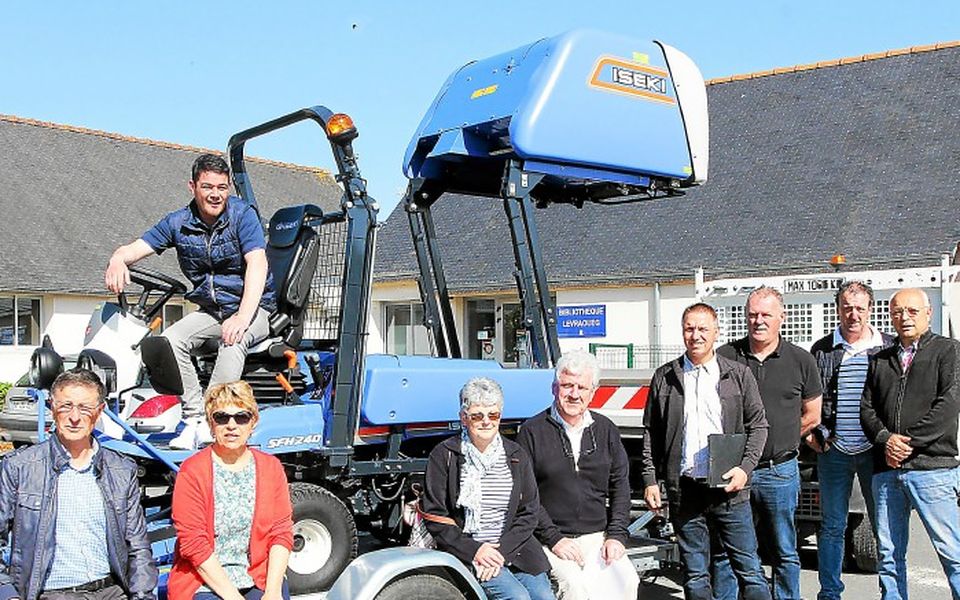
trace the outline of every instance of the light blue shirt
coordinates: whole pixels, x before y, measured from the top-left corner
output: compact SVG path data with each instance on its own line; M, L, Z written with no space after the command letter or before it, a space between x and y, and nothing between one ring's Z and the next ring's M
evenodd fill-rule
M57 507L54 554L50 570L43 586L44 590L62 589L84 584L110 575L107 542L106 514L104 502L91 462L85 469L78 470L67 464L57 477ZM94 440L94 454L100 449Z

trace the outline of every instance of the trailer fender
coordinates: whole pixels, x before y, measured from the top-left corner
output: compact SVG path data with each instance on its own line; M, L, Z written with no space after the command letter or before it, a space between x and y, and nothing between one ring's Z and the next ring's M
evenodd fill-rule
M332 586L326 596L326 600L374 600L381 591L390 584L407 576L422 574L442 574L445 579L452 581L466 598L481 600L486 598L476 579L465 565L451 555L440 551L408 547L394 547L375 551L364 554L352 561Z

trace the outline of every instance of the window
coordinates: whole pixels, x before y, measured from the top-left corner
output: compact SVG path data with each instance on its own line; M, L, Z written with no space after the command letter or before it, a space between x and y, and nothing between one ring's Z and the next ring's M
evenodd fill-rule
M401 304L389 304L385 306L386 337L387 353L399 355L431 355L431 347L427 328L423 326L424 311L422 303L405 303Z
M40 345L40 303L40 298L14 295L15 296L0 296L0 345Z
M496 324L495 299L471 299L466 302L466 339L463 343L466 348L466 357L473 359L496 359Z
M524 319L520 303L502 303L503 341L504 339L503 359L504 363L516 364L523 367L529 367L529 342L526 329L522 325Z

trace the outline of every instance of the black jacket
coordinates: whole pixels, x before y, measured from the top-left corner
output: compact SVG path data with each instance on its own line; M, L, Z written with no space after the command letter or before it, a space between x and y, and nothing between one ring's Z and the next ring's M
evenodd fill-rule
M562 425L551 416L549 408L524 423L516 440L532 458L534 471L540 494L541 509L537 537L550 549L565 536L576 536L603 531L606 537L627 543L630 505L629 461L616 426L608 418L592 412L593 424L583 431L578 467L575 468L571 445Z
M867 381L861 401L861 423L868 438L878 446L875 452L877 469L890 470L884 459L884 446L892 432L908 436L914 451L902 464L902 468L923 470L956 467L960 462L957 458L958 411L960 411L960 386L958 382L960 342L927 331L918 341L916 353L906 375L902 369L899 354L899 341L871 357L868 368Z
M651 381L650 390L644 414L643 450L641 457L644 486L656 485L661 480L664 484L671 504L680 502L680 470L683 439L683 413L684 403L683 374L684 356L680 357L656 369ZM716 355L720 372L719 389L724 433L746 433L747 439L743 459L740 466L749 476L756 467L766 441L768 425L756 381L749 367L721 356ZM732 502L741 502L749 499L749 490L744 489L732 495Z
M421 501L423 512L453 518L457 525L448 525L425 520L426 528L436 540L438 549L448 552L469 566L482 543L463 533L465 518L463 509L456 505L460 490L460 473L465 460L458 435L439 443L430 454L425 476L425 490ZM534 537L539 507L538 492L529 457L519 445L508 439L502 441L513 480L513 485L498 550L503 555L507 565L529 574L536 575L549 570L549 563L540 544Z
M821 379L822 393L822 408L821 425L834 434L836 427L836 407L838 388L838 375L844 352L844 346L840 344L834 344L834 333L831 332L813 344L810 352L816 360ZM894 336L881 332L884 349L893 345ZM872 348L867 351L870 357L881 348Z

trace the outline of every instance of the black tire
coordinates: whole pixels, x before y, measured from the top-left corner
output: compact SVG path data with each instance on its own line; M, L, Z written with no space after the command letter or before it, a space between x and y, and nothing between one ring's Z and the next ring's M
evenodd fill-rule
M441 600L466 600L466 596L452 583L441 577L429 574L418 574L400 578L390 583L376 596L374 600L401 600L418 599Z
M358 542L357 528L352 514L340 499L329 491L319 486L299 482L290 484L290 494L293 507L294 546L287 572L290 595L296 595L327 590L346 567L351 560L357 556Z
M846 545L849 563L854 566L860 571L870 573L877 573L878 554L877 543L868 514L852 514L848 517L847 536Z

